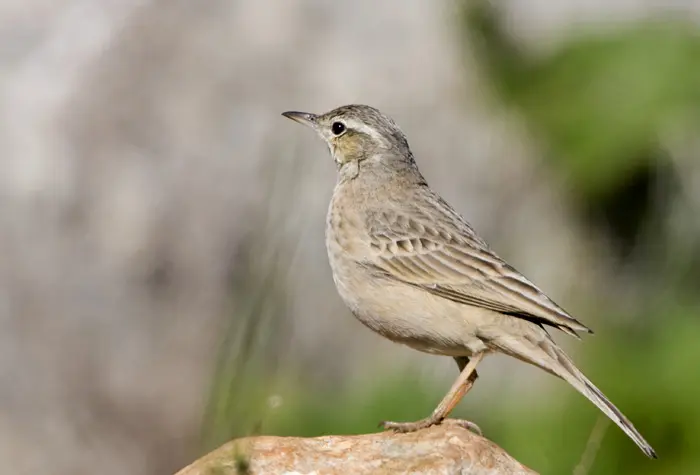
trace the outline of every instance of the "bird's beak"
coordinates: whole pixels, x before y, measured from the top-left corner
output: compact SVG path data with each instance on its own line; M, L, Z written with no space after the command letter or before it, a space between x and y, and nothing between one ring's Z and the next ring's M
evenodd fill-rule
M306 125L315 129L317 116L315 114L302 112L292 111L282 113L282 115L301 124Z

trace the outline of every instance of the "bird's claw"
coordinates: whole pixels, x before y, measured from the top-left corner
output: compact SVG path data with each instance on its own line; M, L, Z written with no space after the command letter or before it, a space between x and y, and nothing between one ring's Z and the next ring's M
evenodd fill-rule
M478 425L473 422L461 419L439 419L430 417L413 422L404 422L382 421L378 426L386 430L392 430L398 433L404 433L413 432L443 423L455 424L472 432L480 436L484 435Z

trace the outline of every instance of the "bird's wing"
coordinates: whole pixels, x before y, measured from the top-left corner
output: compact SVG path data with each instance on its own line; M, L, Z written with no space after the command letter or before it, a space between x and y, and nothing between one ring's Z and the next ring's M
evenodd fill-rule
M484 241L478 237L466 221L439 197L435 196L434 200L426 202L430 209L409 203L391 211L383 210L367 214L367 226L373 258L368 264L386 276L423 289L435 295L460 303L483 308L542 324L550 325L576 337L576 331L592 332L587 327L575 319L550 299L528 279L490 250Z

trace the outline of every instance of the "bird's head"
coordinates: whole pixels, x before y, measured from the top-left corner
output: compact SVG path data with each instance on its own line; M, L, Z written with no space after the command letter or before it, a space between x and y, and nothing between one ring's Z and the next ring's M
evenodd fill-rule
M316 131L327 144L333 158L341 170L347 165L354 169L359 169L360 163L367 160L377 162L400 159L412 163L413 159L404 134L392 119L372 107L364 105L346 105L319 115L311 113L291 111L281 115L308 126Z

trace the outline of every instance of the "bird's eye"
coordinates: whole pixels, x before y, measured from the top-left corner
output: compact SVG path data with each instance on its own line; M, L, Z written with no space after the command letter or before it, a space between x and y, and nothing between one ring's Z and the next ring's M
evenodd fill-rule
M339 135L343 133L346 129L345 125L341 122L334 122L332 125L331 129L334 135L338 136Z

